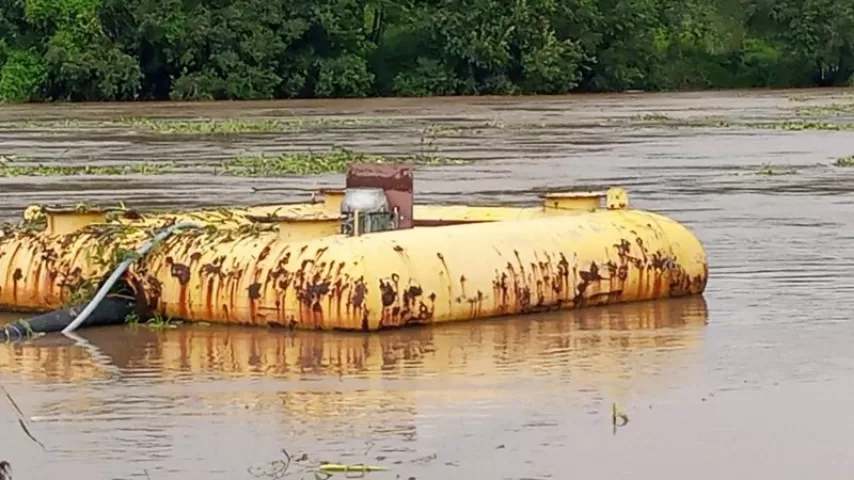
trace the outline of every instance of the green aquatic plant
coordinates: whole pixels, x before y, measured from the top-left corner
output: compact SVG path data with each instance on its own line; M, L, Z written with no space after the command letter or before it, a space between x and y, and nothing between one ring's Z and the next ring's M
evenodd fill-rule
M816 120L787 120L779 122L774 122L750 124L746 124L746 126L762 129L766 129L786 131L849 131L854 130L854 123L842 122L831 122Z
M854 113L854 103L830 103L832 104L820 105L804 106L796 107L793 109L796 115L803 116L833 116Z
M850 155L848 156L839 158L834 161L833 165L837 167L851 168L854 167L854 155Z
M453 165L469 163L465 160L450 158L434 154L423 154L414 156L398 158L352 152L343 148L334 148L327 152L321 153L286 153L274 156L241 156L221 163L218 174L231 175L268 177L282 175L312 175L344 172L350 163L410 163L418 165Z
M665 114L657 113L644 113L630 116L628 121L641 122L656 122L673 121L672 117Z
M361 463L353 464L343 464L321 461L314 465L304 464L310 459L306 453L297 458L292 458L286 449L281 449L284 459L270 461L263 467L250 467L246 470L254 477L259 478L281 479L289 475L289 470L292 464L297 464L300 470L292 473L297 474L313 474L314 480L326 480L338 473L343 473L345 478L365 478L368 473L388 471L389 467Z
M337 147L325 152L299 152L287 153L271 156L260 155L256 156L243 155L220 162L214 171L216 175L247 176L311 175L329 173L341 173L352 163L407 163L433 166L466 164L470 161L442 156L433 144L422 137L420 154L402 157L385 156L360 153ZM65 176L92 175L97 176L149 175L179 174L180 170L175 163L137 164L119 166L75 165L45 165L17 159L13 161L0 161L0 177ZM207 165L201 164L183 164L182 169L203 168Z
M675 118L662 113L646 113L625 117L613 118L608 120L609 122L621 124L630 126L634 124L638 124L643 125L648 123L653 124L664 124L669 127L680 128L684 127L689 128L717 127L722 128L734 126L729 119L723 117L711 115L679 118Z
M66 299L63 303L63 307L72 307L82 305L88 303L95 295L97 291L97 285L91 282L90 280L81 278L72 284L62 284L61 289L65 292Z
M788 168L776 167L770 164L763 164L760 168L753 173L756 175L764 175L768 176L785 175L790 175L798 173L794 168Z
M156 313L146 321L146 326L152 329L159 330L169 329L173 329L178 328L181 322L176 321L169 317L165 317L158 313Z
M750 128L766 130L795 131L854 131L854 122L833 122L817 119L797 118L778 121L752 122L737 121L715 116L691 117L680 119L675 119L659 114L645 114L613 120L619 123L629 124L634 123L663 123L669 126L697 128L709 127L720 128ZM838 105L834 107L824 107L831 111L840 113L847 112L854 112L854 104L851 104L850 110L846 110L849 106ZM803 110L803 112L814 112L810 115L820 116L818 107L807 107L814 110ZM806 117L807 113L800 113Z
M24 338L32 338L36 335L30 324L28 320L24 319L18 319L17 322L19 324L23 327L24 333Z
M131 311L126 315L124 319L124 323L131 326L137 326L139 323L140 318L139 315L136 311Z
M67 165L45 164L16 161L0 161L0 177L12 177L75 176L85 175L102 176L133 175L154 175L170 173L172 165L168 164L160 164L144 163L115 166L83 165Z
M180 135L229 135L278 132L295 132L313 129L352 126L377 125L387 124L391 122L391 118L379 117L354 118L302 117L297 117L282 119L252 119L222 118L191 120L160 119L141 117L124 117L119 119L118 124L161 134Z

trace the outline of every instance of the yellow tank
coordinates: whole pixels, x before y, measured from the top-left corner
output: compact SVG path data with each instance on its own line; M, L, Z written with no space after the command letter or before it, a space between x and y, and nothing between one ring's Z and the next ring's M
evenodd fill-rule
M378 180L376 170L358 180L348 179L348 189L325 191L322 199L300 204L273 205L197 211L142 214L123 210L116 215L104 210L30 207L25 214L26 224L0 233L0 275L6 275L0 291L0 308L43 311L83 300L120 260L165 225L190 220L202 227L176 234L132 265L120 285L122 291L136 296L142 314L229 324L278 325L300 328L372 331L409 325L421 325L700 294L705 290L708 270L704 248L687 228L659 214L629 209L625 191L617 187L604 192L557 192L544 195L540 207L412 205L411 178L396 171ZM391 211L385 231L346 230L371 215L347 212L346 194L364 192L378 183Z
M190 231L170 241L154 254L142 259L132 273L132 283L150 308L171 317L225 323L285 326L316 329L372 330L416 324L426 324L698 294L704 291L707 275L706 255L701 244L686 228L672 220L650 212L619 210L503 222L494 222L374 233L358 237L332 236L308 240L288 241L275 232L231 234L224 238L220 232Z

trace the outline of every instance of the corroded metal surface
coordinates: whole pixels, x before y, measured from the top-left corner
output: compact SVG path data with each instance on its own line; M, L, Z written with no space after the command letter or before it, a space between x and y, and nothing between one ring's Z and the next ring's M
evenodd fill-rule
M145 241L149 234L146 230L113 225L92 225L66 235L49 235L43 231L29 228L5 228L0 235L0 274L4 280L0 288L0 306L6 309L42 311L58 307L67 302L85 300L84 296L121 260L120 256Z
M142 216L121 212L104 223L87 225L92 215L70 222L73 232L52 236L50 227L6 229L0 239L0 275L6 275L0 290L0 307L22 309L52 309L72 300L85 289L91 290L126 255L162 227L186 219L205 227L175 235L133 266L123 284L137 295L143 313L158 313L177 318L224 323L266 324L315 329L369 330L580 307L702 293L708 272L703 247L687 229L667 218L651 213L621 209L625 196L616 196L606 208L591 213L568 208L565 215L546 214L546 208L468 207L433 207L435 221L459 224L453 228L418 228L349 238L335 234L335 215L321 203L262 207Z
M43 311L60 307L71 302L78 303L88 300L100 281L119 263L161 228L179 221L189 220L213 230L226 229L257 231L275 231L275 225L253 224L249 219L251 210L217 210L172 214L161 213L144 216L132 211L110 211L113 215L104 222L104 211L95 209L68 209L34 206L25 212L25 221L19 226L4 226L0 234L0 295L0 308L12 310ZM269 212L281 212L282 208L270 208Z
M316 329L375 330L417 324L425 324L698 294L704 291L708 274L704 248L690 231L670 219L648 212L619 210L515 222L498 222L434 229L426 228L374 234L351 238L335 236L304 242L283 242L275 232L193 230L172 239L133 268L132 282L142 302L151 309L178 318L227 323L269 324Z

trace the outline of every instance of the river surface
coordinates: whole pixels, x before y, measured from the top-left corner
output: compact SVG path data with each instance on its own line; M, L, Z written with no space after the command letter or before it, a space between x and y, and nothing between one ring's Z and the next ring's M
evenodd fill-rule
M45 448L28 439L10 402L0 397L0 458L13 464L15 479L169 479L312 478L318 462L379 464L390 470L367 475L376 479L725 479L849 479L854 468L854 415L850 413L854 373L854 168L832 168L833 159L854 154L854 131L752 129L750 123L794 118L793 107L854 101L854 91L806 91L596 95L551 98L311 101L252 103L0 106L0 154L49 163L183 162L195 168L170 176L0 178L0 217L11 221L30 203L123 201L141 209L277 202L302 198L296 188L343 184L342 175L295 178L239 178L214 175L204 169L236 154L316 149L339 145L374 153L413 153L421 149L424 126L449 127L429 141L444 154L479 160L473 164L418 168L415 176L417 201L534 204L540 189L625 186L633 206L667 214L693 228L708 250L710 277L704 297L398 331L369 336L198 326L159 331L142 326L81 330L77 342L53 334L25 344L0 345L0 380L21 411L29 431ZM302 131L247 134L224 138L165 135L109 122L127 116L159 118L235 117L240 119L309 116L358 119L349 124ZM655 122L665 114L669 119L714 117L734 124L730 128ZM790 175L756 175L765 163L796 170ZM629 418L625 426L612 427L612 404ZM280 474L284 448L293 460L284 477ZM854 121L844 115L830 115L828 121Z

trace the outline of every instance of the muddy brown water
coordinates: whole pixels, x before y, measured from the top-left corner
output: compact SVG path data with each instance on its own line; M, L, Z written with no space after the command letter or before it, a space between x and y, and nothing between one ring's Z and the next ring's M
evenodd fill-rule
M214 164L235 154L346 146L376 153L418 153L423 126L453 125L453 132L433 139L444 154L479 159L472 165L418 168L415 179L419 202L535 203L538 189L625 186L635 207L660 211L692 227L707 247L711 276L704 297L392 332L370 336L192 326L164 331L128 327L81 330L76 341L52 334L27 344L0 345L0 380L25 415L28 427L45 449L30 441L20 427L14 407L0 398L0 459L12 462L16 479L105 479L274 478L283 447L296 459L285 478L314 478L309 470L320 461L378 464L391 470L367 476L378 479L700 478L848 479L854 467L850 384L854 378L854 214L854 170L827 166L835 158L854 154L854 132L780 131L747 128L677 127L633 120L633 116L716 117L744 123L789 118L793 107L854 101L847 90L739 92L497 99L375 100L205 104L10 106L0 108L0 153L47 162L178 162ZM260 179L221 177L198 170L169 176L0 178L0 216L13 220L28 203L124 201L133 206L157 208L263 203L299 199L299 192L253 192L253 187L306 187L342 184L342 176ZM168 136L105 123L122 116L275 118L305 116L366 119L349 125L301 132L248 134L228 139ZM797 169L794 175L751 175L765 163ZM628 425L612 430L611 403L629 416Z

